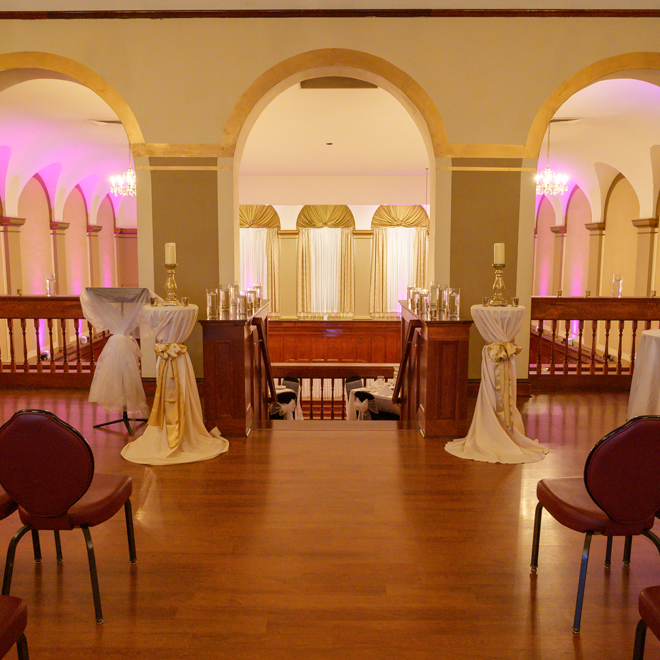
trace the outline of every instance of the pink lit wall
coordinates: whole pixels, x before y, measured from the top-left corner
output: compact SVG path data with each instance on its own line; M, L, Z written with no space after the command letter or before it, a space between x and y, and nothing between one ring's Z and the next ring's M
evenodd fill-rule
M554 236L549 228L555 225L555 212L551 203L544 196L539 205L537 219L537 227L533 295L542 296L550 295L550 290L552 283L553 256L554 244Z
M107 195L101 203L97 212L96 224L103 226L98 236L100 259L101 286L108 287L116 286L115 262L114 213L113 207L110 199Z
M85 201L80 190L76 187L71 192L65 202L62 221L70 224L65 233L66 251L66 260L68 291L60 290L60 294L79 295L83 288L90 285L89 263L87 231L87 214ZM62 258L63 254L58 256Z
M568 203L566 218L567 229L564 240L564 268L562 285L563 295L576 296L584 296L587 287L589 252L589 233L584 224L592 222L591 207L586 196L580 188L576 187ZM594 290L593 295L597 295Z

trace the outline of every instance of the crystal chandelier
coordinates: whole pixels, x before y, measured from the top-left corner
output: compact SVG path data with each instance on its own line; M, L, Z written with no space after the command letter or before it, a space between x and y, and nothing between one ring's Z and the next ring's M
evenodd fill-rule
M111 187L111 193L116 196L130 196L132 197L136 195L136 176L131 164L131 159L130 144L129 147L129 169L121 175L115 175L110 177Z
M536 195L561 195L567 191L567 182L569 178L567 174L556 173L549 168L550 135L552 120L548 126L547 158L545 170L535 176L536 186Z

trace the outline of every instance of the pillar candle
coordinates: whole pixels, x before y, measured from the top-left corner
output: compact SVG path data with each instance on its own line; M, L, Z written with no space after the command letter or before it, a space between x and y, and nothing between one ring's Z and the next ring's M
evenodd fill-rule
M505 263L505 243L494 243L494 263L504 265Z
M165 264L176 264L176 243L165 243Z

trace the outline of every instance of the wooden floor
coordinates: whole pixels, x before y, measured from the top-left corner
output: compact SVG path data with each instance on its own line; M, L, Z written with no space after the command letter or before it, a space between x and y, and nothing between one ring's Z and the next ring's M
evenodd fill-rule
M604 539L594 538L580 637L570 632L583 537L544 517L538 576L531 576L529 566L536 483L542 477L580 474L590 445L625 420L627 396L618 394L543 395L528 400L522 408L527 431L552 449L544 461L519 467L462 461L443 451L443 440L424 440L417 432L377 429L368 423L340 432L329 423L295 424L293 429L254 432L247 440L233 439L228 453L207 463L151 468L128 463L118 454L127 437L119 426L94 431L91 426L109 418L86 400L83 392L2 392L0 422L19 408L32 407L50 409L83 431L94 449L98 471L118 471L133 477L138 565L130 566L122 514L93 530L105 617L104 625L96 626L82 532L63 532L64 565L56 566L52 536L43 534L44 563L34 565L28 537L18 547L12 592L26 599L29 610L28 640L32 659L200 659L265 660L552 659L565 658L610 660L631 658L639 590L660 581L660 557L647 539L635 539L630 569L621 567L622 539L615 540L612 570L603 569ZM0 522L0 544L3 549L19 525L17 516ZM660 658L660 646L649 633L647 658Z

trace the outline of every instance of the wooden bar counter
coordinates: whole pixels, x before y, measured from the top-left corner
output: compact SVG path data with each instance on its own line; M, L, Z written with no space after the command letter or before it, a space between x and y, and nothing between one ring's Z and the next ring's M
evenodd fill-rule
M406 354L406 343L410 326L418 326L413 335L409 353L408 363L402 376L401 400L402 410L401 418L417 422L421 433L427 437L444 436L458 438L464 436L468 431L467 402L469 335L472 320L449 320L444 317L432 318L426 315L420 316L413 312L404 301L400 301L402 321L402 355Z
M207 428L217 427L223 435L246 437L250 432L255 419L267 419L267 383L266 366L259 345L258 324L261 324L265 334L267 326L268 301L262 301L261 307L252 315L239 315L234 311L221 313L219 320L200 320L203 330L204 400L204 420Z

